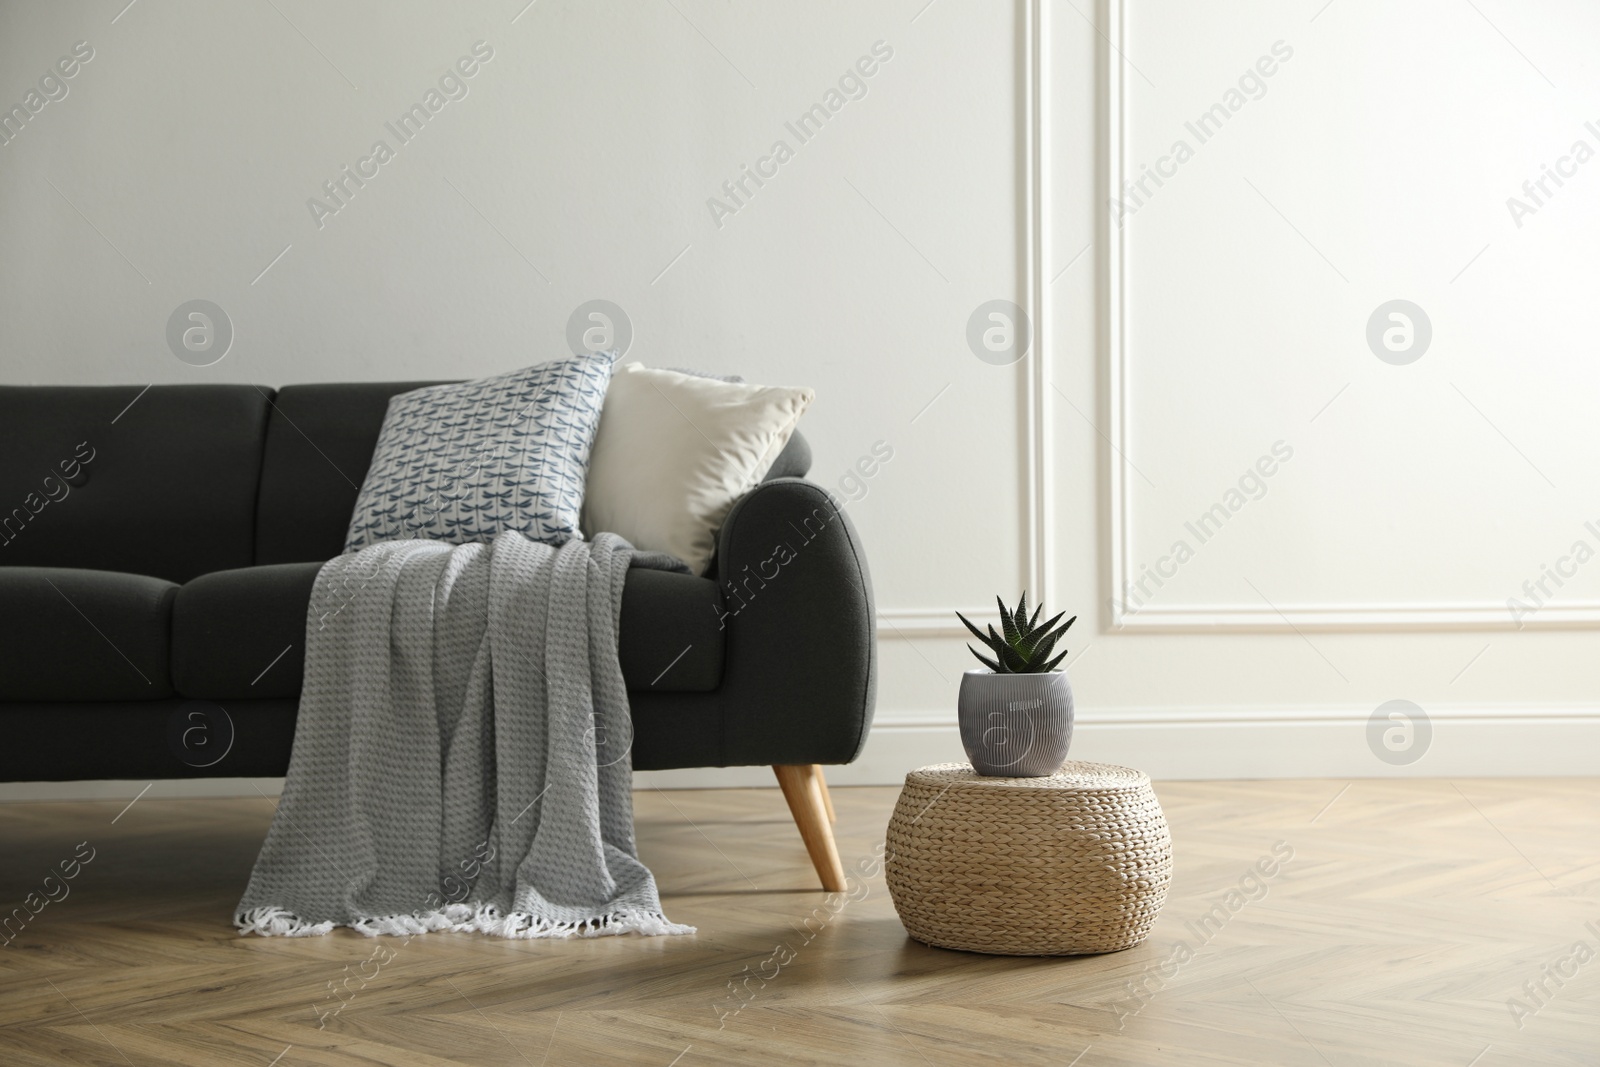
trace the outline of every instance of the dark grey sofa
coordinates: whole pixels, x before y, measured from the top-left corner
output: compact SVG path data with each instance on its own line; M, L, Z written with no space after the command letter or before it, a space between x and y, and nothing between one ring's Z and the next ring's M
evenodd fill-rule
M294 385L277 390L245 385L122 387L0 386L0 745L0 781L280 776L287 768L301 683L308 603L319 565L339 552L390 396L428 383ZM857 532L826 491L802 479L811 461L807 443L797 434L762 484L739 501L720 532L716 560L707 578L636 569L628 574L622 607L620 653L635 725L633 763L639 769L748 765L801 766L848 763L859 754L873 713L875 673L872 588ZM827 803L819 774L814 791L783 782L792 806ZM772 560L780 543L794 558L780 567ZM803 828L814 811L794 810Z

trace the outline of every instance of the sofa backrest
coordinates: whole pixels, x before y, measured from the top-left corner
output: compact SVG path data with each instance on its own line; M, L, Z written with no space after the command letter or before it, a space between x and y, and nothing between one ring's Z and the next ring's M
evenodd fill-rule
M288 385L277 392L269 421L261 477L255 541L255 563L268 564L327 560L342 553L359 490L368 470L390 399L395 395L438 382ZM802 477L809 471L812 450L798 431L775 461L767 477Z
M324 561L341 553L360 486L366 476L389 401L394 396L436 381L293 385L276 391L251 385L178 385L93 387L0 385L0 565L71 567L128 572L183 582L209 572L261 564ZM803 477L810 465L810 448L797 432L767 477Z
M267 430L256 519L255 560L257 564L324 561L342 553L359 490L368 470L391 397L435 382L288 385L277 392Z
M253 560L258 480L272 391L249 385L137 386L0 386L0 565L72 567L129 572L181 582L210 571L251 565Z

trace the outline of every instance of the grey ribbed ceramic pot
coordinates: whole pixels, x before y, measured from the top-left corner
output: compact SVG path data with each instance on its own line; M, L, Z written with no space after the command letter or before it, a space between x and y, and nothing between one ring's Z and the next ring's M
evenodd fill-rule
M1065 671L1030 674L995 674L986 668L965 671L959 691L958 710L961 739L975 771L980 775L1007 777L1041 777L1053 774L1061 767L1070 747L1074 718L1072 691Z

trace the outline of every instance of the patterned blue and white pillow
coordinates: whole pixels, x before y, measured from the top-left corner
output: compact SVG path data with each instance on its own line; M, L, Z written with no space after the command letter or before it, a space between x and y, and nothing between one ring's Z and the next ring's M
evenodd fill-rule
M613 366L608 356L569 358L477 381L427 387L393 397L389 403L370 467L355 506L345 548L347 552L381 540L424 539L453 543L486 542L505 530L520 530L532 539L559 545L578 535L588 462Z

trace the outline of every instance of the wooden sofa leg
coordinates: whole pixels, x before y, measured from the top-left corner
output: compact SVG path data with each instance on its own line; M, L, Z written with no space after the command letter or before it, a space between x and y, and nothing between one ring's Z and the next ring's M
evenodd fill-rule
M824 889L831 892L844 892L846 887L844 874L829 819L829 803L820 765L774 765L774 771L812 862Z
M831 800L831 796L820 766L818 764L816 779L823 801L829 823L837 824L837 816Z

